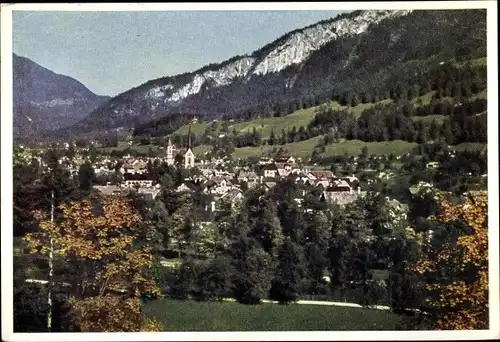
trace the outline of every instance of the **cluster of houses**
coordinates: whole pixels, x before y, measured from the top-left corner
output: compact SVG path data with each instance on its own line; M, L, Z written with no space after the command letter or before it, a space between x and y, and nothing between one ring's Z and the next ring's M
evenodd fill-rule
M165 162L170 165L175 164L176 156L180 155L184 159L183 166L187 168L195 167L199 170L198 175L186 179L174 191L199 191L204 194L212 195L216 202L220 199L226 199L232 202L243 197L244 190L261 186L268 190L274 187L278 181L287 179L297 184L302 184L314 187L321 190L321 200L334 201L343 204L353 201L360 196L364 196L365 192L361 190L359 180L355 177L337 177L330 171L317 171L299 166L296 159L292 156L281 156L274 158L262 157L254 167L235 167L229 172L224 160L218 160L198 161L195 165L195 157L190 147L184 150L177 149L168 138L165 158L138 157L126 156L119 160L99 156L92 164L96 175L114 174L118 172L122 175L120 184L96 185L96 189L107 195L120 194L133 189L151 199L155 198L160 192L161 187L157 180L148 170L148 164L161 162ZM75 174L80 166L88 159L78 155L70 160L65 156L58 161Z
M250 189L261 186L268 190L274 187L278 181L287 179L297 184L302 184L318 188L321 192L321 200L333 201L343 204L353 201L360 196L364 196L367 192L361 191L359 180L355 177L337 177L330 171L316 171L300 167L293 156L282 156L275 158L262 158L254 169L247 167L235 167L233 173L219 167L222 164L215 160L197 163L198 175L186 178L182 184L174 190L178 192L200 191L203 195L211 195L214 199L214 203L221 199L230 201L232 203L243 197L244 189ZM160 186L152 175L148 173L147 166L151 159L147 158L134 158L126 157L119 171L123 174L123 182L119 185L96 186L97 189L106 194L118 194L131 189L135 189L150 198L154 199L160 191Z

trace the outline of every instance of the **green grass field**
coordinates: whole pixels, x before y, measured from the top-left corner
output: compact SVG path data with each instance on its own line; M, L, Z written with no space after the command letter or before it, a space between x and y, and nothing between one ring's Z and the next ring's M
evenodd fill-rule
M411 99L411 103L415 105L421 100L422 105L426 105L429 104L432 98L436 91L432 91L425 94L415 98L412 101Z
M377 330L394 330L402 318L390 312L358 308L312 305L293 304L287 305L270 304L252 305L244 305L233 302L207 302L185 301L164 299L146 303L143 307L144 313L148 316L158 318L164 325L165 331L316 331Z
M397 156L409 152L419 144L399 140L390 141L384 142L365 142L358 140L347 140L340 143L334 143L326 146L325 151L321 156L326 157L346 154L350 156L357 156L361 153L361 149L366 145L368 149L368 154L382 155L392 153ZM281 147L287 151L292 155L307 160L311 155L314 148L318 143L322 136L318 136L304 141L282 145ZM259 147L248 147L236 148L233 154L233 159L244 159L253 156L259 156L267 154L272 148L271 146L261 146Z
M358 140L348 140L343 142L327 145L323 157L346 154L350 156L358 156L365 145L368 149L368 154L381 155L393 153L396 156L409 152L419 144L416 143L412 143L400 140L389 141L385 142L365 142Z
M422 121L425 123L429 123L433 120L435 119L438 124L443 124L441 123L449 117L445 115L429 115L427 116L413 116L412 119L414 121Z
M194 134L199 135L203 134L208 126L208 124L206 123L197 123L189 125L185 125L181 127L174 132L173 131L173 135L183 135L188 134L189 130L189 126L191 126L191 132Z
M212 148L212 146L208 145L200 145L193 148L193 154L194 152L195 156L201 157L205 154L203 153L210 151Z
M261 156L266 154L270 152L274 147L278 148L280 147L287 151L294 156L305 159L309 158L314 148L318 143L322 136L318 136L310 139L298 142L285 144L286 145L277 145L271 146L265 145L257 147L246 147L236 148L233 154L233 159L244 159L253 156Z
M281 117L260 118L245 122L238 123L233 126L237 132L242 133L252 132L253 128L254 128L261 133L263 138L268 138L273 128L276 135L279 136L284 128L287 131L292 129L294 125L297 129L301 127L306 127L313 118L314 118L319 107L311 107L306 109L300 109L289 115ZM332 108L340 108L337 102L332 102L331 104Z

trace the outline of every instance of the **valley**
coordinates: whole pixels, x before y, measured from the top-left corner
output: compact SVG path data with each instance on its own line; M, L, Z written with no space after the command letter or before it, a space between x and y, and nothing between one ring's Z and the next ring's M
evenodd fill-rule
M112 97L97 95L77 80L51 71L26 58L14 54L13 248L14 264L14 332L332 331L443 330L484 330L490 328L489 313L488 205L490 124L485 9L459 10L364 10L343 13L288 32L255 50L190 71L151 79ZM195 35L181 43L163 39L171 22L160 12L162 32L145 24L112 32L109 44L118 44L133 62L128 69L119 67L120 54L101 60L122 79L127 72L142 72L155 58L165 65L185 61L168 59L173 49L189 51L187 44L197 44ZM141 32L157 37L154 42L169 47L156 53ZM179 14L180 30L200 27ZM91 33L95 22L82 14ZM131 51L126 42L142 48ZM214 32L214 39L228 33Z

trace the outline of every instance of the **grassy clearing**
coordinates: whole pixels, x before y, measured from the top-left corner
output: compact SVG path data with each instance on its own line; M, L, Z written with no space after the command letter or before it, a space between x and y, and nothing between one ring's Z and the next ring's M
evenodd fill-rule
M203 156L205 152L209 152L212 148L212 146L208 145L200 145L193 148L193 153L196 154L194 155L199 157Z
M385 142L365 142L358 140L348 140L340 143L336 143L326 146L325 152L322 157L326 157L346 154L350 156L358 156L365 145L368 149L368 154L380 155L384 155L392 153L397 156L409 152L419 144L415 143L412 143L400 140L389 141Z
M183 135L188 134L190 125L191 127L191 132L198 135L203 134L208 126L208 124L206 123L196 123L189 125L185 125L181 127L174 132L173 131L173 135Z
M238 133L247 133L252 132L253 128L254 128L261 133L263 138L268 138L273 128L276 135L280 135L283 129L288 130L295 126L297 129L301 127L306 127L313 118L315 117L318 107L310 107L312 108L303 109L296 111L289 115L281 117L260 118L245 122L238 123L234 125L234 127ZM336 102L331 106L334 107L339 105Z
M235 148L235 149L232 155L234 160L235 159L246 159L253 156L259 156L266 155L272 148L273 147L266 145L262 145L264 146L254 147L250 146L238 148Z
M318 143L322 136L318 136L310 139L298 142L285 144L286 145L277 145L271 146L265 145L257 147L248 147L236 148L233 154L233 159L245 159L252 156L260 156L268 154L273 148L277 148L281 147L293 156L305 159L309 158L314 148Z
M285 144L285 145L281 146L291 154L297 157L303 158L304 159L308 159L316 145L318 144L319 140L323 138L323 136L318 136L310 139L294 143Z
M422 121L426 123L428 122L430 123L434 118L438 124L443 124L441 123L445 121L443 120L447 120L448 116L444 115L430 115L426 116L413 116L412 119L414 121Z
M487 89L484 89L484 90L478 93L471 96L470 98L471 100L478 99L487 99Z
M422 106L423 105L425 105L429 104L436 91L432 91L425 94L415 98L411 100L411 103L415 105L421 101Z
M233 302L207 302L183 301L164 299L146 303L143 308L146 315L155 317L164 323L165 331L328 331L337 330L341 331L350 330L394 330L400 320L399 316L390 312L358 308L296 304L286 305L269 304L253 305L244 305Z
M397 156L409 152L419 144L399 140L390 141L384 142L365 142L358 140L347 140L340 143L334 143L326 146L325 151L321 156L326 157L340 155L358 156L361 152L361 149L365 146L367 146L369 154L383 155L392 153ZM322 136L318 136L304 141L282 145L281 147L287 151L292 155L306 160L310 157L314 148L318 143ZM261 146L259 147L247 147L237 148L233 154L233 158L238 159L238 158L245 159L251 156L260 156L269 153L273 147L269 146Z

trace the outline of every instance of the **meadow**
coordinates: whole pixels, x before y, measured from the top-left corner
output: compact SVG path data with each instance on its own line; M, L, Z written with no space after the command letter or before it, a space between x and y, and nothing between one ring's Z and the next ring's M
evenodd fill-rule
M143 312L148 316L157 318L163 323L166 331L326 331L371 330L395 330L403 318L389 311L384 311L360 308L314 305L293 304L285 305L273 304L245 305L234 302L200 302L188 300L161 299L144 303Z

